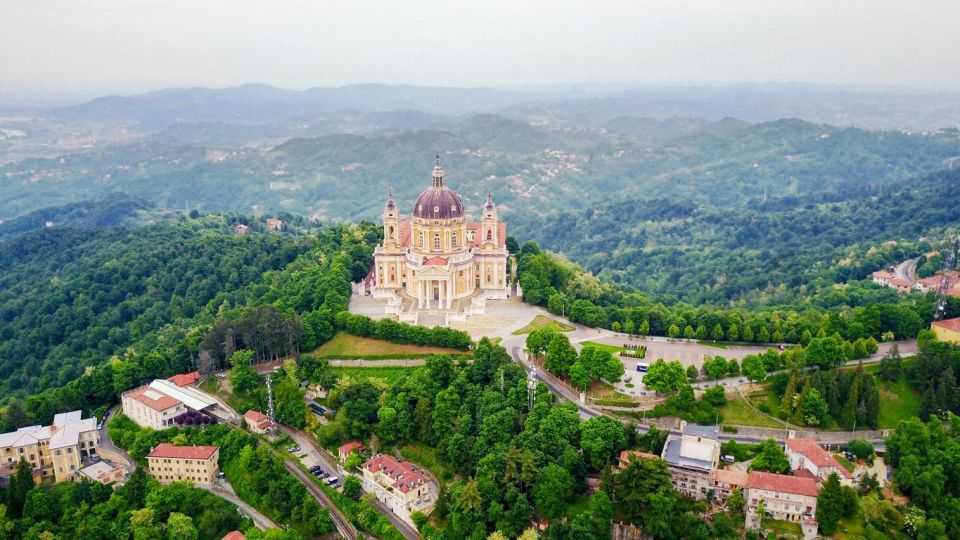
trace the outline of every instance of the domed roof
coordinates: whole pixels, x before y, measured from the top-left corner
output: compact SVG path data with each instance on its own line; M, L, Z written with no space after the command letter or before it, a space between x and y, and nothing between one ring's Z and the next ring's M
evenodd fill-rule
M415 203L413 215L417 218L426 219L450 219L463 217L463 206L459 195L444 185L444 174L438 159L433 171L433 184L422 192Z

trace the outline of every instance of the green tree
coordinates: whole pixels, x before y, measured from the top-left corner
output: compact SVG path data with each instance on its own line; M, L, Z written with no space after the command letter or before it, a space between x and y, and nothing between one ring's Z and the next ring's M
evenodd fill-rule
M569 374L570 368L577 359L577 355L576 351L570 343L568 338L561 333L556 333L551 339L547 351L547 357L544 366L550 372L560 376L565 376Z
M689 365L686 370L686 374L689 382L693 383L697 380L699 376L699 372L695 365Z
M6 494L6 505L11 517L18 518L22 516L27 501L28 495L34 487L34 483L32 473L32 468L27 461L21 458L17 465L15 473L10 479Z
M735 323L731 323L727 331L727 339L731 341L735 341L739 338L740 334L739 333L739 329Z
M534 488L534 500L544 516L551 519L560 515L563 511L567 502L573 494L574 480L568 471L555 463L550 463L541 470Z
M669 393L676 392L678 389L687 384L686 372L682 365L679 361L675 361L667 362L662 359L657 359L654 363L649 366L648 371L643 377L643 385L660 393Z
M821 489L817 501L817 506L815 514L821 532L826 535L831 535L836 532L838 522L848 514L847 503L839 481L838 475L833 472Z
M197 540L199 537L199 533L190 517L184 514L177 512L173 512L168 516L165 528L165 531L167 540Z
M355 475L348 475L343 484L343 493L347 496L355 500L359 500L361 493L361 484Z
M742 371L751 382L758 383L763 382L766 377L767 372L760 355L748 355L743 358L741 369Z
M233 353L230 358L231 370L229 370L228 377L233 393L241 396L245 396L252 390L261 386L261 382L260 377L252 367L252 361L254 356L252 351L242 349Z
M585 462L594 470L603 470L620 451L626 448L626 434L622 423L607 416L598 416L580 424L580 443Z
M590 385L591 379L590 374L584 366L582 362L578 360L570 367L570 378L572 386L579 389L584 390Z
M750 466L750 470L765 471L782 474L789 474L791 469L789 462L783 450L775 440L771 439L767 439L761 443L757 454Z
M639 335L645 337L650 334L650 325L648 320L644 319L641 323L638 330Z
M153 509L148 507L134 511L130 516L130 523L134 540L162 540L163 536L161 528L155 521L155 513Z
M675 324L671 324L668 329L668 336L671 338L676 338L680 335L680 331L679 327Z
M728 367L726 360L720 356L716 356L711 359L704 362L703 369L708 376L716 381L726 375Z
M827 405L820 393L816 388L810 388L807 392L806 396L803 401L803 417L806 424L812 426L819 426L824 424L828 415L827 410Z
M724 332L722 327L718 322L713 328L711 333L711 337L715 340L724 340Z
M745 503L744 495L740 489L734 489L731 493L726 502L727 507L734 513L739 513L743 510Z
M688 325L685 326L683 333L684 338L689 340L693 340L696 336L695 332L692 326L688 324Z
M902 359L900 355L898 346L895 342L891 347L888 353L883 356L880 362L879 373L881 378L887 381L894 381L899 379L902 373Z

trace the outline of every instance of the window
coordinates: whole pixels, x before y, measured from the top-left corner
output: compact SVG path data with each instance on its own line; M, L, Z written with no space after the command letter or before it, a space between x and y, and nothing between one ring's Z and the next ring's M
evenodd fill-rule
M487 233L487 238L485 239L489 240L487 241L492 240L492 230L488 230Z
M451 238L451 244L453 248L457 247L458 241L457 237L457 233L453 232Z
M434 209L434 214L439 213L440 209L440 207L439 206L435 206Z
M419 247L424 247L424 235L423 231L420 231L419 234Z
M457 210L457 206L452 204L451 209L452 212L456 212Z
M434 240L433 244L435 249L439 249L440 247L440 236L437 232L434 235Z

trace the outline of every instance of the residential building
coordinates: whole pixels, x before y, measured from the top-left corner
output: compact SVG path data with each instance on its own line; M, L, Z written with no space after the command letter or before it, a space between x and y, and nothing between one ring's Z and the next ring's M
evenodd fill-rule
M84 477L92 481L101 483L107 485L124 480L125 470L121 467L114 466L104 461L100 461L79 470L79 474Z
M234 227L234 229L235 233L240 234L247 234L250 230L250 229L247 225L243 224L239 224Z
M748 476L748 472L738 469L714 469L712 472L714 499L717 503L725 505L727 500L735 490L740 490L742 494L747 486Z
M146 456L150 475L163 484L180 481L203 485L210 485L214 483L218 470L219 447L213 446L177 446L167 443L160 443Z
M266 225L268 230L277 231L281 231L283 228L283 221L279 219L275 218L268 218L266 221Z
M397 460L390 455L379 454L362 465L362 484L365 491L374 494L377 499L388 507L392 512L405 521L412 524L411 513L416 512L427 514L433 509L438 493L438 488L428 475L410 462Z
M850 485L853 481L853 475L836 460L832 454L821 447L815 440L807 438L788 439L785 444L785 452L792 470L797 471L805 470L821 481L826 481L830 475L836 473L843 484Z
M931 322L931 328L938 340L960 345L960 318L954 318Z
M748 529L758 529L761 524L761 518L788 521L800 524L805 539L816 538L817 524L815 519L818 491L818 485L815 479L756 471L748 473L745 497L746 507L746 524ZM766 515L760 517L759 510L761 501Z
M712 473L719 463L720 449L717 426L701 426L681 422L681 435L669 435L660 456L667 462L676 489L682 494L695 499L707 499L715 496Z
M911 292L914 286L908 281L897 277L891 272L884 270L872 272L872 281L877 284L895 289L902 293L907 293Z
M246 536L241 532L236 530L228 533L220 540L246 540Z
M100 441L96 417L82 419L82 411L77 411L56 414L50 426L28 426L9 433L0 434L0 476L7 476L13 472L22 458L30 464L38 481L52 479L57 482L74 479L81 468L83 462L95 454Z
M338 448L338 456L340 461L343 462L348 458L351 453L356 452L360 454L364 453L366 449L364 445L358 441L351 441L346 443Z
M257 434L266 434L274 428L274 423L265 415L259 411L249 410L244 415L244 419L246 423L248 430Z

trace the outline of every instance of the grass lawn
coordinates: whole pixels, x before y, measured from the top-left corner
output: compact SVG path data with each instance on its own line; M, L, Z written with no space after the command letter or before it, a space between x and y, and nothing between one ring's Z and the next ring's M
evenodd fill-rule
M397 449L402 457L427 469L437 476L442 482L446 483L450 482L454 479L455 475L454 471L444 463L439 457L436 449L432 447L418 443L411 442L405 444Z
M638 403L634 397L617 391L614 387L602 381L594 380L587 392L587 396L595 401L597 405L620 406L634 406Z
M720 349L728 349L728 343L710 341L708 340L698 340L697 343L705 346L712 347Z
M517 335L528 334L534 330L547 326L551 326L556 330L560 332L567 332L572 331L576 328L570 325L555 319L542 315L537 315L529 324L513 332L513 335Z
M743 402L739 394L731 392L727 392L727 403L718 409L723 416L723 424L775 428L783 428L784 424L777 420L768 416L756 412Z
M834 453L833 456L848 472L853 473L855 469L855 465L845 458L842 454L838 453Z
M621 346L605 344L597 342L590 341L586 341L581 343L582 346L591 346L596 348L600 350L604 350L616 354L625 349Z
M587 510L589 503L589 497L578 497L569 503L562 515L563 516L571 519L584 512Z
M339 332L329 341L309 354L322 358L345 359L399 359L422 358L428 355L440 353L455 355L469 355L469 352L448 348L413 345L409 344L397 344L382 340L360 337L343 332Z
M776 536L790 535L790 537L801 538L802 536L801 524L782 520L766 519L763 522L763 529L771 532Z
M362 367L331 367L330 370L340 376L347 376L359 379L368 378L377 378L386 380L389 384L395 381L414 370L419 368L403 367L372 367L368 368Z
M920 403L920 397L909 385L904 378L890 382L882 380L878 376L877 380L879 387L880 397L878 415L878 428L895 428L902 421L919 415Z

